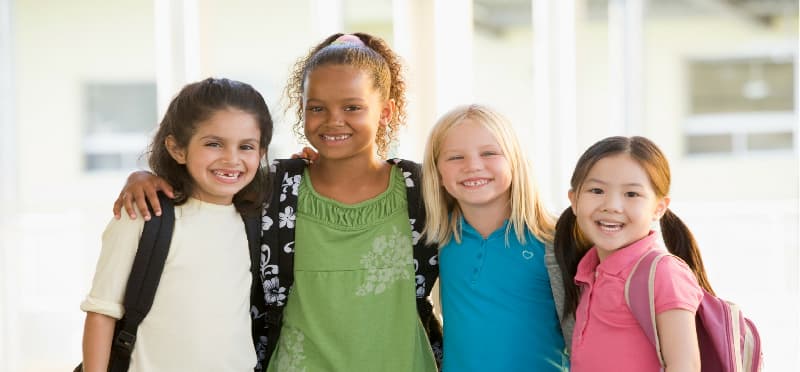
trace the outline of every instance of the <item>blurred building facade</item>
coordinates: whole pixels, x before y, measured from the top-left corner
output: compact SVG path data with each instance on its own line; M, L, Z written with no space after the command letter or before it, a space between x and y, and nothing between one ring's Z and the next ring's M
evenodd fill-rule
M77 307L89 288L100 246L100 234L111 216L110 208L129 171L146 166L142 154L166 104L184 83L209 76L228 77L251 83L263 93L277 121L270 158L286 156L300 147L288 128L294 117L283 110L282 90L293 62L330 33L366 31L384 37L408 62L409 121L393 154L420 161L426 134L438 116L456 104L479 102L494 106L510 118L530 155L545 199L553 212L565 208L569 177L578 155L589 145L608 135L644 135L655 140L670 157L673 173L672 208L693 229L702 248L711 281L721 296L741 304L762 331L768 371L800 370L800 253L800 211L798 95L798 3L790 0L576 0L304 0L288 2L273 0L137 0L105 1L0 0L0 151L2 211L0 243L0 371L54 371L67 369L79 360L83 315Z

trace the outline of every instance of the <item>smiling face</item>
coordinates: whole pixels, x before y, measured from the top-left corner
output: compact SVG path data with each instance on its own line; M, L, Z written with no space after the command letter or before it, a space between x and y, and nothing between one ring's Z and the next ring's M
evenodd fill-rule
M652 222L658 220L664 213L669 203L669 198L657 196L643 167L626 153L603 157L594 164L578 189L569 191L571 206L577 218L577 224L584 236L596 246L601 261L615 251L631 244L647 236Z
M510 165L499 144L495 139L492 133L483 126L471 119L465 118L457 125L453 126L444 136L436 162L442 185L448 193L457 200L462 210L491 208L499 211L509 209L510 187L512 178Z
M166 145L173 158L180 164L184 164L194 183L193 193L192 197L211 203L227 205L232 203L233 196L252 181L260 164L260 159L264 152L259 148L260 130L257 122L252 114L233 109L218 110L208 119L198 123L186 148L180 148L171 136L167 138Z
M372 79L360 69L346 65L321 65L308 74L304 96L304 133L310 144L318 150L321 159L341 159L362 156L371 158L375 156L377 148L376 135L379 127L385 125L391 116L392 104L390 100L383 99L379 91L375 89Z

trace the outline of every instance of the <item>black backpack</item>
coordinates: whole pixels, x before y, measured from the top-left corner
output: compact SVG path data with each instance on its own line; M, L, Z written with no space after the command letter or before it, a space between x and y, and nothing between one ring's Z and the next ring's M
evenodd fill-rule
M124 372L128 370L131 356L136 340L137 328L148 313L152 305L169 250L175 221L174 204L172 200L159 191L158 196L162 211L162 216L156 216L148 203L151 219L145 222L129 277L127 282L123 305L126 313L116 322L110 355L108 372ZM259 252L260 224L257 217L248 217L242 215L245 225L251 261L251 273L258 273L257 266ZM83 372L82 362L72 372ZM257 276L253 276L253 283L255 287Z
M253 335L259 362L255 371L266 371L280 334L283 312L293 283L294 263L294 240L295 230L293 225L281 221L281 215L296 211L298 190L306 163L305 159L282 159L273 161L270 174L272 197L262 217L262 237L260 271L259 275L263 284L262 288L255 287L251 298L253 321ZM420 234L425 222L425 210L420 196L421 166L411 161L396 159L388 160L388 162L399 167L405 179L409 217L412 228L413 253L415 266L416 295L418 314L429 339L438 366L441 366L442 352L442 330L440 322L433 313L433 307L429 297L432 288L439 275L438 258L438 250L436 245L426 245Z

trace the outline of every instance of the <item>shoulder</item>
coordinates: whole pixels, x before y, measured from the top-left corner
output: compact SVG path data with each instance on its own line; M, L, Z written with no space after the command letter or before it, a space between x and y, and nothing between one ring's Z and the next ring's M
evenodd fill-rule
M133 219L125 213L122 213L120 219L114 219L113 217L107 225L103 233L103 239L104 243L108 240L132 239L137 242L142 232L145 221L140 215L135 219Z
M703 296L703 292L697 281L693 271L680 258L670 255L662 258L659 262L656 270L654 288L655 288L656 308L657 313L676 308L695 311Z

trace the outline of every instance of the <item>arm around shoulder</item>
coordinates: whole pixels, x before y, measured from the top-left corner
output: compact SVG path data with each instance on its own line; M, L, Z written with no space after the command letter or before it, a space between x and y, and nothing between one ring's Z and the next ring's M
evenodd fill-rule
M115 218L119 219L122 208L124 208L131 218L135 219L137 216L132 205L135 203L138 210L145 220L150 220L150 213L147 206L147 201L151 204L156 215L161 215L161 209L157 194L158 191L162 191L171 198L175 198L172 186L163 179L147 171L137 171L130 174L127 180L113 206L113 211Z

